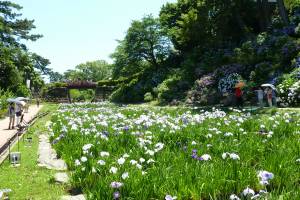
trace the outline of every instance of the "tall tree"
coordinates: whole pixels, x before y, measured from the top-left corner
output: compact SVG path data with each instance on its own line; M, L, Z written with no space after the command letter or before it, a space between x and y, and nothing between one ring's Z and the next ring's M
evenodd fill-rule
M30 31L35 28L34 23L33 25L34 20L22 19L18 18L22 15L20 14L15 12L15 11L19 12L22 8L20 5L13 3L9 1L0 1L0 13L3 15L0 15L0 41L7 45L22 46L20 47L25 48L27 47L19 42L19 41L23 39L24 40L29 40L34 41L43 36L36 34L30 34Z
M154 67L158 68L161 62L165 60L168 56L170 52L171 47L171 43L169 39L162 31L160 25L159 20L150 15L148 15L140 20L136 20L132 22L130 27L127 32L124 41L124 49L127 53L130 60L134 62L145 61L149 62Z
M50 82L60 82L64 80L64 75L58 72L55 72L51 70L49 73L48 72Z
M25 84L26 79L32 79L32 87L35 84L39 84L42 80L39 76L41 75L35 71L35 61L39 60L43 60L43 58L35 54L30 54L27 50L26 46L22 42L25 40L29 40L34 41L41 37L41 35L34 34L30 34L30 31L35 27L33 24L34 20L22 19L21 17L20 10L23 8L17 4L13 3L9 1L0 1L0 81L0 87L5 89L9 89L13 91L21 91L17 88L25 88ZM43 65L47 65L49 63L44 62Z
M133 74L135 74L139 72L145 67L142 62L135 59L131 59L129 58L129 54L125 49L125 43L124 39L123 41L118 41L119 43L114 53L110 55L113 60L113 67L112 78L117 79L121 77L127 77Z
M283 0L277 0L278 7L280 15L285 25L288 25L289 24L289 20L285 5Z
M204 49L221 46L230 43L238 43L250 34L257 32L256 23L253 23L258 20L256 15L257 11L255 1L248 1L234 0L230 1L218 0L209 1L201 0L178 0L177 3L168 3L164 6L162 8L160 12L160 22L167 32L176 48L184 52L190 51L196 48Z

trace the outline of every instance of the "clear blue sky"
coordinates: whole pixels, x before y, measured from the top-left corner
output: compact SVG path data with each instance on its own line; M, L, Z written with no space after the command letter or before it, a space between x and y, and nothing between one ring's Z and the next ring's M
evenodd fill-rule
M78 64L88 61L103 59L111 62L109 56L114 50L117 45L116 39L122 39L132 20L141 19L144 15L151 14L158 16L161 6L167 2L174 2L177 0L13 0L13 2L20 4L23 8L22 12L24 17L35 20L36 29L32 33L38 33L43 35L44 37L35 42L25 42L30 50L46 58L50 59L51 63L50 67L59 72L63 72L74 67Z

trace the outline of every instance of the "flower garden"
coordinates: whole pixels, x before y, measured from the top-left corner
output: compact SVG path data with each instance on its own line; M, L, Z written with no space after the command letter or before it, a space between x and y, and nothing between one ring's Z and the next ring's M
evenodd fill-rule
M59 156L65 160L72 175L72 187L79 189L90 199L196 199L295 199L300 196L299 188L300 180L300 112L273 112L269 115L261 115L242 110L228 109L226 112L215 108L207 110L202 110L196 107L155 107L146 105L132 106L123 106L105 102L99 103L62 104L47 125L51 137L51 141Z

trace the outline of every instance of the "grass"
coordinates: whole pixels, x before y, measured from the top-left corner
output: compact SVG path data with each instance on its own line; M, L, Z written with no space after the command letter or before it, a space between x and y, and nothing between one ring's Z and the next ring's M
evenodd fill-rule
M229 110L226 113L211 109L207 112L196 109L177 107L156 107L144 105L117 106L110 104L81 104L65 106L52 119L53 139L58 139L55 147L59 155L67 162L69 169L73 170L72 182L74 187L79 187L86 193L89 199L112 199L113 193L119 191L123 199L163 199L167 194L188 200L227 199L233 193L241 197L244 189L250 187L258 194L260 190L268 190L267 196L262 198L272 200L282 199L297 200L300 195L300 164L297 160L300 156L300 113L286 112L272 108L257 110L249 116L248 111L244 112ZM274 179L269 180L269 185L260 185L257 175L260 170L265 170L274 174ZM240 156L240 160L222 159L223 152L235 153ZM148 154L147 150L154 151L158 143L163 143L164 147L153 155ZM114 180L125 184L119 189L112 189L110 185ZM124 164L119 164L118 161L124 154L128 154ZM204 161L200 158L206 154L210 155L212 160ZM124 180L121 176L124 172L129 172L129 178ZM98 153L102 151L109 152L110 156L104 157ZM136 160L141 166L131 165L130 160ZM109 171L115 166L118 170L115 174ZM104 160L106 165L99 165L98 160ZM197 151L196 160L193 156L193 150ZM147 163L150 159L154 159L154 163ZM139 161L143 158L145 162Z
M33 138L33 142L31 147L26 147L26 143L21 138L19 146L21 154L21 165L18 167L12 167L9 163L8 159L1 164L0 169L0 189L9 188L13 190L9 195L10 199L19 200L53 200L57 199L65 193L63 187L54 183L51 181L54 175L55 171L48 170L37 166L37 162L38 154L37 156L38 146L38 137L40 133L46 131L45 123L51 118L50 114L38 120L33 126L29 128L28 132L24 136L24 138L31 137ZM57 109L57 105L46 104L40 112L52 111ZM15 145L12 151L18 151L18 145Z

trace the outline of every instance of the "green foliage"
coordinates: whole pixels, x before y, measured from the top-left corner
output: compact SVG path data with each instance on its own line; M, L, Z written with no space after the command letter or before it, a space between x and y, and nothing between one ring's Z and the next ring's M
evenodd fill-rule
M88 62L81 64L77 65L74 70L68 70L68 71L64 73L64 79L72 81L83 80L91 81L96 82L98 81L107 79L111 77L112 69L111 65L106 62L107 61L102 60L98 60L96 61Z
M300 6L300 0L284 0L285 5L287 9L291 12L296 8L299 8Z
M50 88L63 87L67 87L67 83L63 82L54 82L47 84L47 87Z
M136 78L132 80L127 84L123 83L120 87L111 94L111 99L114 103L115 102L132 103L141 102L143 99L144 92L141 87L142 86L138 84L139 80L140 79Z
M141 200L156 199L166 199L166 195L177 196L178 199L218 199L222 200L230 199L230 195L235 194L242 199L250 199L241 194L247 188L252 188L257 195L262 190L268 190L265 195L260 194L260 199L297 199L300 193L298 185L299 179L299 128L300 113L286 111L278 112L274 109L270 110L268 115L260 114L253 115L247 111L230 109L228 113L218 109L201 108L197 109L178 107L156 107L145 105L134 105L120 106L108 103L101 103L97 104L64 105L53 115L51 124L49 128L53 134L51 138L57 151L66 162L72 173L72 186L80 187L89 199L113 199L113 193L119 191L123 199L137 199ZM262 183L258 175L261 169L272 173L272 178L267 179L267 185ZM110 187L113 181L121 182L122 186L118 189ZM129 176L123 179L122 175L127 172ZM113 172L112 167L118 169ZM106 156L102 153L106 152Z
M81 102L90 101L94 98L95 94L94 90L89 89L87 90L81 90L75 89L71 89L70 91L70 95L73 102Z
M24 97L28 97L31 96L31 91L24 85L18 85L14 93L16 96Z
M144 97L144 101L147 102L149 102L153 100L154 99L152 93L150 92L146 92L148 93L145 93Z
M98 86L117 86L123 83L128 83L133 79L139 77L141 75L141 71L140 73L137 73L127 77L121 77L117 79L104 80L98 81Z
M0 75L0 87L6 90L10 90L18 95L28 95L29 91L25 89L25 84L26 80L31 80L31 87L36 90L44 84L40 74L41 73L45 74L51 70L46 67L50 62L46 59L34 53L30 53L22 42L25 40L35 41L42 36L35 34L30 34L31 30L35 28L33 24L33 20L24 19L20 18L23 14L19 13L22 7L9 1L0 1Z
M179 74L181 73L176 73L172 75L171 75L160 84L157 87L157 96L160 103L167 103L172 101L173 100L181 100L185 98L187 89L189 89L189 82L188 82L183 78L185 77Z
M145 61L149 62L153 66L158 67L159 63L163 61L168 57L170 50L171 44L167 37L163 35L160 27L159 20L150 15L145 17L140 21L136 20L132 22L130 27L127 32L124 41L125 47L124 49L128 54L130 60L137 61Z
M3 13L0 17L0 32L2 33L0 36L0 41L6 44L13 46L20 47L24 48L25 46L24 45L19 43L20 40L29 40L34 41L41 37L41 35L32 34L29 34L30 31L36 27L33 24L33 20L24 19L20 19L21 14L17 13L23 8L21 6L15 3L8 1L0 1L0 13Z
M256 28L252 22L258 20L256 15L257 9L253 1L237 1L225 2L220 0L216 1L190 0L185 1L180 0L175 3L168 3L162 7L160 14L160 20L163 26L166 30L171 38L173 43L177 49L188 51L196 47L199 47L203 49L210 48L225 42L237 42L248 35L249 31L251 34Z
M280 78L282 79L280 84L277 86L278 88L279 104L284 107L293 106L300 106L300 68L298 68L289 73L290 74L285 74Z
M9 98L12 98L14 96L12 92L8 91L3 91L5 90L0 89L0 118L4 117L7 112L7 107L8 109L9 102L7 102L8 97Z
M128 83L125 82L120 85L118 89L113 92L111 96L111 100L114 102L120 102L133 103L142 102L144 99L144 94L148 92L152 92L154 88L158 86L166 77L168 73L165 69L161 69L157 71L154 71L150 68L149 68L138 74L137 73L137 77L132 79L127 79L131 81Z
M162 30L159 21L149 14L140 20L134 20L128 30L124 39L120 41L118 46L115 51L111 56L114 62L113 78L117 79L121 77L127 77L137 73L148 68L158 69L158 68L162 67L164 63L171 53L171 45L170 41L166 35Z
M45 125L51 119L51 114L47 115L47 116L37 120L32 126L28 127L26 134L22 135L24 139L20 139L19 143L13 147L10 148L12 152L19 151L21 154L21 165L17 167L13 167L7 158L0 166L0 181L1 189L8 188L13 191L9 194L9 199L35 199L52 200L59 199L63 195L67 195L67 192L65 191L66 187L57 184L52 181L56 171L43 168L37 165L38 156L39 138L39 134L44 133L48 131ZM58 105L53 104L49 105L43 105L41 112L52 112L57 109ZM29 148L28 145L27 138L32 137L32 142Z

